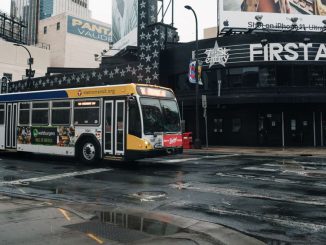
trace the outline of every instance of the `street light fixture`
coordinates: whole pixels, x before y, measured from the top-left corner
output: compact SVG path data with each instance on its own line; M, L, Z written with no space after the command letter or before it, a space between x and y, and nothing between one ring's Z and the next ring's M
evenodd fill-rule
M187 5L185 6L184 6L187 10L191 10L193 13L195 18L196 26L196 48L195 57L196 63L195 68L196 86L196 92L195 90L196 96L196 100L195 104L196 110L196 116L195 114L196 120L196 137L194 142L194 146L196 149L200 149L201 147L200 133L199 126L199 82L198 63L198 23L197 16L195 12L191 6Z
M16 46L23 47L28 53L29 57L28 62L29 68L30 69L26 70L26 76L27 76L29 81L31 81L31 78L35 76L34 75L35 71L32 70L33 59L29 50L25 46L21 44L15 43L14 46Z

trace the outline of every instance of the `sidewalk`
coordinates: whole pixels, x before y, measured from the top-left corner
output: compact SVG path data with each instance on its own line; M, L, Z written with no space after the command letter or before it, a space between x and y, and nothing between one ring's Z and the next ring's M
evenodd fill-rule
M214 147L207 147L209 148L204 147L201 149L185 149L183 153L190 154L233 154L246 155L269 156L299 156L326 157L326 148L300 147L288 147L284 148L278 147L249 147L227 146L218 146Z
M138 209L112 207L104 205L92 204L64 203L59 201L35 199L15 198L0 195L0 244L44 244L44 240L48 244L78 244L82 245L103 244L117 245L126 244L145 245L156 244L160 245L167 244L183 245L194 244L208 245L217 244L225 245L229 244L236 245L263 245L263 242L239 232L218 224L210 223L184 217L161 212L151 211L146 211Z

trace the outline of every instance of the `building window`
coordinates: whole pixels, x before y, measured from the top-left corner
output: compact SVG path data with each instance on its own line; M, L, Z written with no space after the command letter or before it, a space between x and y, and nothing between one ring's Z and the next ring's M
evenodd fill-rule
M56 29L59 30L60 30L60 22L57 22Z
M238 118L234 118L236 119L232 119L232 132L236 133L240 132L241 126L241 120Z
M47 34L47 26L45 26L44 29L44 34Z

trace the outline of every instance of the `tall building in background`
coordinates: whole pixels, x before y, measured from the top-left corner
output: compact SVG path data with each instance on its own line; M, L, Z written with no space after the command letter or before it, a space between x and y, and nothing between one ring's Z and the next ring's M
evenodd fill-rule
M63 13L68 13L83 18L89 18L91 17L91 13L89 9L89 0L39 0L40 2L40 20L44 19Z
M29 45L33 45L37 43L38 24L40 20L44 19L63 13L67 13L83 18L90 18L91 12L89 9L89 0L11 0L11 16L22 19L26 23L27 27L26 32L26 40Z
M39 0L11 0L11 11L10 15L19 19L23 20L27 27L25 32L27 44L32 45L36 44L37 42L38 23L39 19Z

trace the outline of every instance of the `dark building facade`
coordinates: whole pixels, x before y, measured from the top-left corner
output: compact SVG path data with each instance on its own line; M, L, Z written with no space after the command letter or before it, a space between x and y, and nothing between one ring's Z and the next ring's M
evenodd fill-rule
M314 33L285 31L283 32L252 34L240 34L199 41L199 59L203 66L202 77L203 85L200 86L200 95L207 95L207 121L208 141L209 145L273 146L326 146L326 52L325 33ZM195 85L188 82L188 69L192 54L195 49L195 42L183 44L177 44L164 51L161 56L161 69L160 73L162 84L173 88L177 94L182 116L185 122L185 131L195 132ZM205 130L204 110L200 104L200 123L202 143L206 143Z

